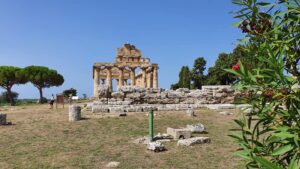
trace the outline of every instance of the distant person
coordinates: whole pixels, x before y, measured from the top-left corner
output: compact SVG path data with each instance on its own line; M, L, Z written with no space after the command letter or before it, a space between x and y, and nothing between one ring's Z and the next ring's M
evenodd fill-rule
M50 100L50 109L53 109L53 105L55 100L53 93Z

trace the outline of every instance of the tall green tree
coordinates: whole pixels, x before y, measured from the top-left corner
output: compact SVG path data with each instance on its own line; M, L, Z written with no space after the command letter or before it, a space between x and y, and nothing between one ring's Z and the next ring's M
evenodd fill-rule
M45 88L49 88L55 86L59 86L63 84L64 83L64 79L63 76L56 71L43 66L29 66L25 68L26 75L28 80L39 90L40 99L39 102L42 103L43 103L43 89Z
M207 83L210 85L227 85L232 83L236 80L236 76L223 70L229 67L230 67L236 63L238 59L232 58L234 57L230 54L222 53L220 54L219 54L218 58L216 61L214 66L210 68L209 68L207 77L208 81Z
M202 57L198 57L194 62L193 68L192 68L191 72L192 88L195 89L201 89L202 87L203 82L205 78L204 71L206 69L205 65L206 67L206 60Z
M12 90L11 90L14 85L24 84L28 82L27 81L24 70L22 68L10 66L0 66L0 86L6 90L7 92L8 97L10 101L10 103L13 107L15 105L15 101L12 94Z
M179 80L178 84L179 88L186 88L190 89L191 87L191 74L188 66L183 66L181 69L181 70L179 74Z

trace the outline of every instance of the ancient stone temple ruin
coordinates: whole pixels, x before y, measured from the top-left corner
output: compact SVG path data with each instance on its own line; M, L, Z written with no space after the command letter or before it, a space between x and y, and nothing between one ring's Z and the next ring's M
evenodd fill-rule
M128 86L145 88L149 88L158 89L158 65L151 63L149 58L143 58L141 51L137 49L134 45L128 44L124 44L122 48L117 49L116 63L98 62L93 65L94 92L94 97L99 97L99 87L105 85L111 93L113 91L113 82L112 84L113 79L117 79L117 89L123 86ZM137 68L141 68L141 72L135 73Z

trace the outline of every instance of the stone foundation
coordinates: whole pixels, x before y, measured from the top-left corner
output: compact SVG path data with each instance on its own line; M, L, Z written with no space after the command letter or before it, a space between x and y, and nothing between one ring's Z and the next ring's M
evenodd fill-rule
M167 111L182 110L186 110L190 108L195 109L204 107L204 105L209 104L216 104L233 103L236 93L230 86L203 86L202 90L191 90L183 88L178 89L174 91L175 90L151 89L153 88L148 89L137 87L123 86L116 92L112 93L110 98L101 98L93 102L92 111L93 113L101 112L138 112L154 110L159 111Z

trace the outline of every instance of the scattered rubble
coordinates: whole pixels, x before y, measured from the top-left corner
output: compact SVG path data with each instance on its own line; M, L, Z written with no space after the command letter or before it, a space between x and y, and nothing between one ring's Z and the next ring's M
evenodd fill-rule
M147 145L147 149L152 151L157 152L165 151L166 149L164 145L160 142L156 141L152 142L149 142Z

